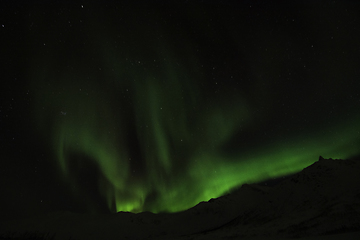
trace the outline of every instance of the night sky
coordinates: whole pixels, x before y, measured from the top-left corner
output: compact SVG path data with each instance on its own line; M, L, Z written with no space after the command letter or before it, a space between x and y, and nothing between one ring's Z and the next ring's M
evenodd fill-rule
M0 83L0 161L1 219L54 211L105 213L124 211L176 212L190 208L200 202L220 196L245 183L257 182L297 172L316 161L320 155L326 158L348 158L360 154L360 10L358 3L346 1L291 1L291 4L244 1L221 1L165 4L158 1L154 4L122 4L106 1L96 4L39 3L35 1L2 1L0 5L1 78Z

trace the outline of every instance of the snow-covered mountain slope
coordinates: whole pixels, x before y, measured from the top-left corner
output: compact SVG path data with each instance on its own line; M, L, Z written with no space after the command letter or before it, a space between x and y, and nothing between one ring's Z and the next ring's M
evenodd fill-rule
M274 186L270 187L255 185L244 185L236 192L232 194L233 198L237 199L245 198L250 195L249 192L253 194L257 193L256 200L244 210L240 211L237 217L212 233L208 232L206 240L212 235L213 239L225 237L233 238L256 237L272 237L295 238L309 236L315 236L356 231L360 231L360 162L347 160L329 160L321 160L306 168L302 171L286 179Z
M246 184L228 195L205 202L200 203L192 208L182 212L170 214L154 214L147 212L136 214L123 212L110 215L86 215L67 212L53 213L32 218L2 223L0 227L0 232L30 232L49 233L55 235L55 239L119 239L245 239L281 239L303 237L313 237L360 231L360 161L344 160L321 159L298 173L286 178L271 187L264 184Z

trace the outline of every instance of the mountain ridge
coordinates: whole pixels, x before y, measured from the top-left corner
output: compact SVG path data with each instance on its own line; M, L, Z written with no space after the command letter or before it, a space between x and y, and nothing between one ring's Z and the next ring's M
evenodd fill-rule
M257 184L245 184L227 195L201 203L187 210L176 213L165 213L155 214L147 212L137 214L120 212L116 214L106 215L91 215L71 213L52 213L26 220L10 221L1 225L0 233L11 232L45 232L55 235L55 239L69 239L69 237L76 239L117 239L121 237L131 239L141 238L160 239L244 239L259 238L263 239L274 238L298 238L310 236L323 236L337 233L360 232L360 161L352 160L324 159L320 156L319 160L299 172L284 178L269 187L265 183Z

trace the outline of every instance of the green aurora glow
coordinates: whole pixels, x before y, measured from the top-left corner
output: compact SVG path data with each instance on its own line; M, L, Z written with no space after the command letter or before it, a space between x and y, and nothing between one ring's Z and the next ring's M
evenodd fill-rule
M271 115L271 94L265 97L270 101L264 101L265 111L253 112L254 104L245 94L233 94L224 90L220 97L208 98L209 91L206 75L202 73L195 57L189 60L187 56L196 56L190 44L185 41L187 47L183 51L184 57L179 57L171 51L171 47L164 41L147 47L137 43L129 50L125 46L120 50L116 50L102 34L98 34L97 39L91 47L100 63L88 63L85 57L70 61L76 68L61 68L56 60L38 58L35 62L48 61L43 71L34 73L33 85L37 95L35 110L35 118L45 135L51 139L57 161L63 177L70 185L82 187L73 168L86 170L90 160L99 171L94 188L102 195L112 212L121 211L139 212L143 211L160 212L164 211L173 212L185 210L203 201L218 197L245 183L256 182L297 172L317 160L319 156L338 158L346 158L358 153L359 133L360 127L357 115L352 115L346 120L337 120L315 130L307 129L281 137L271 137L248 149L241 148L242 142L238 142L239 148L227 153L226 146L243 131L253 132L262 131L255 129ZM142 58L142 53L151 50L150 57ZM168 59L160 62L156 59Z
M122 106L113 106L105 93L95 97L89 97L85 94L66 94L51 100L66 107L66 116L57 115L53 128L53 139L58 161L65 178L74 184L70 171L70 161L75 161L70 156L74 153L86 155L97 164L102 174L97 187L105 198L111 210L137 212L145 210L155 212L167 211L172 212L184 210L204 201L221 196L244 183L255 182L296 172L309 165L317 159L320 153L326 157L345 158L357 153L357 145L351 143L357 140L358 132L353 130L356 123L343 123L332 133L322 134L321 132L294 137L283 142L279 141L252 149L251 152L237 153L230 156L222 156L219 150L241 123L244 127L251 117L245 107L236 105L233 109L222 109L218 108L202 111L200 106L193 109L196 104L186 104L180 95L178 77L169 76L170 82L163 88L156 84L139 86L135 84L129 91L134 91L133 100L136 104L133 111L121 111ZM136 139L138 145L136 150L130 151L130 144L131 138ZM133 161L142 166L132 167ZM80 162L81 166L86 168L86 162ZM191 114L197 115L195 120ZM231 112L239 114L234 116Z

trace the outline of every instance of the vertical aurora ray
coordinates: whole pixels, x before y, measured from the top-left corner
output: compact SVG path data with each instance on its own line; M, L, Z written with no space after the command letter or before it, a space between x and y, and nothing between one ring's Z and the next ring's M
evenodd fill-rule
M34 114L37 126L52 143L57 164L64 180L75 187L74 193L85 203L94 201L81 189L89 182L94 185L89 187L99 194L112 212L121 211L139 212L144 211L160 212L165 211L173 212L187 209L202 201L218 197L245 183L260 181L293 173L316 161L319 155L335 158L346 158L359 153L359 116L351 112L346 120L333 120L330 124L319 127L305 126L303 131L296 131L285 134L282 127L274 127L273 135L264 135L276 118L272 115L271 103L276 96L263 88L259 90L256 84L240 88L234 93L232 83L214 94L213 83L203 71L194 47L186 37L181 38L177 44L163 39L157 40L158 29L150 30L137 26L131 33L122 29L119 39L114 40L99 28L91 39L85 38L88 45L68 59L56 58L62 54L61 48L56 48L34 60L36 66L44 64L44 68L35 67L32 84L36 97L34 107ZM89 172L90 165L96 168L92 176L79 177L79 172ZM276 89L282 94L290 94L286 90ZM265 94L264 99L260 101L258 95ZM88 207L91 212L94 204L89 203ZM287 125L288 118L279 124ZM134 37L134 32L144 33ZM96 181L87 181L90 177ZM116 45L122 41L126 43Z

